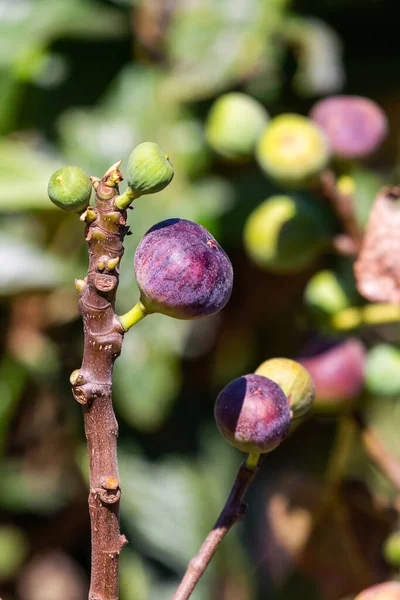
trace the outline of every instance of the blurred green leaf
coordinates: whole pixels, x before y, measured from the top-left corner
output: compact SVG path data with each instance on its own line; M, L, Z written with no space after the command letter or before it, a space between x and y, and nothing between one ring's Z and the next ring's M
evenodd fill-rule
M356 166L351 170L351 175L355 182L355 201L356 215L359 222L362 226L366 225L373 202L377 193L385 183L384 178L376 172L372 171L360 166Z
M283 35L288 43L293 46L298 62L298 68L293 80L293 84L297 92L302 95L307 96L330 94L340 91L344 84L345 79L344 68L342 62L342 45L336 32L324 22L315 18L307 18L295 17L284 22L282 28Z
M1 507L14 513L50 514L55 511L59 510L66 505L70 497L71 491L68 486L59 479L52 471L46 472L39 469L24 470L18 461L9 460L0 471L0 479L2 483L2 493L0 496L0 505Z
M26 241L18 240L0 232L0 256L8 258L3 258L2 277L0 292L0 296L14 294L25 290L34 289L51 289L66 281L70 276L72 281L71 265L45 251L45 250Z
M146 431L153 431L158 429L168 415L181 384L180 372L177 357L166 352L161 345L152 343L132 332L132 334L126 338L121 355L115 366L115 404L119 413L130 426Z
M53 172L62 165L58 162L40 150L21 141L16 141L0 137L0 178L1 182L0 211L5 212L11 212L35 209L47 209L52 210L56 207L51 203L47 195L47 187L49 179Z
M0 525L0 582L8 579L17 573L27 554L28 550L28 544L25 536L22 530L12 525Z
M25 383L26 375L26 369L21 365L10 357L5 354L0 365L0 396L1 400L0 405L0 458L1 458L6 440L10 423L15 410L17 406Z

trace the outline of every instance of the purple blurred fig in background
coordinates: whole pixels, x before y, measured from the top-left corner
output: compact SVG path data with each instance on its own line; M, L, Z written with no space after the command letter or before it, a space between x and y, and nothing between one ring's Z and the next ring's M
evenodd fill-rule
M366 357L366 351L362 342L356 338L350 338L342 342L324 340L315 342L305 349L299 361L309 372L314 382L316 395L314 405L315 409L332 409L347 408L350 401L355 400L360 394L363 388Z
M214 414L218 428L225 439L241 451L251 453L266 453L276 448L287 435L290 424L290 407L289 402L280 386L271 380L261 375L251 374L232 380L220 393L216 401Z
M339 157L350 159L361 158L367 156L376 150L381 144L387 133L388 125L386 116L381 108L373 100L357 96L340 95L326 98L316 103L311 110L310 117L324 130L330 141L333 153Z
M141 295L140 301L147 313L160 313L180 319L192 319L211 315L222 309L230 298L233 281L233 270L229 258L211 234L199 224L183 219L169 219L155 225L146 233L137 247L134 263L135 272Z

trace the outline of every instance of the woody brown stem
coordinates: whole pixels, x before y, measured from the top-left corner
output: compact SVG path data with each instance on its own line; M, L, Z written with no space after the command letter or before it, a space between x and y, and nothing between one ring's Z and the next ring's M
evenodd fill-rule
M247 507L243 502L244 495L255 476L258 471L258 466L254 469L249 469L244 462L240 467L238 471L231 491L227 501L216 523L204 542L196 556L191 560L184 576L172 600L187 600L191 595L195 587L208 566L220 544L233 525L237 522L245 515Z
M91 178L96 192L96 208L88 210L80 218L87 223L85 231L89 255L89 266L86 279L76 282L80 295L79 308L83 318L84 330L84 350L82 367L71 375L72 391L75 398L82 405L88 449L90 483L89 504L92 552L89 600L118 600L118 566L120 550L128 540L120 532L119 507L121 491L118 469L117 454L118 427L112 406L112 374L114 362L120 353L123 339L123 331L114 310L115 299L119 278L118 266L123 254L123 238L127 232L125 211L118 211L113 204L118 194L118 182L122 180L118 163L107 171L102 180Z
M334 240L334 247L341 253L346 254L355 255L359 252L362 242L363 232L356 219L353 195L342 193L336 184L336 179L334 173L327 168L320 176L320 185L322 193L331 203L334 210L343 225L346 236L340 235Z

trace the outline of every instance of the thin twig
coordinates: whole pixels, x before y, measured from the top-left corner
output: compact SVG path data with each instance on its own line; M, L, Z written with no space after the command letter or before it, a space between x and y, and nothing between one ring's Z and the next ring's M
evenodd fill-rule
M208 566L216 551L225 536L236 522L237 522L245 515L247 507L243 502L244 495L259 469L249 469L244 462L240 467L237 473L232 489L225 505L217 521L201 547L198 553L190 562L183 578L172 600L187 600L191 595L196 585Z
M91 178L96 192L96 208L91 207L81 215L81 220L86 222L86 238L89 254L89 266L87 276L84 280L76 280L76 286L80 293L79 307L83 318L84 328L84 353L82 367L71 374L72 391L75 398L82 405L88 446L90 482L89 507L91 524L92 561L89 600L118 600L118 566L120 550L128 540L120 534L119 507L121 493L117 457L117 446L118 428L112 405L112 371L115 360L120 354L123 338L123 331L114 311L115 297L118 284L118 264L123 254L123 238L127 232L125 211L118 211L113 203L118 193L117 183L122 179L118 163L107 171L102 180Z
M354 199L352 194L345 194L340 191L336 183L336 179L334 173L327 168L320 176L320 183L322 194L331 201L332 206L343 225L346 236L341 235L336 238L334 244L337 249L345 254L357 254L360 249L363 235L363 232L356 219L354 203Z

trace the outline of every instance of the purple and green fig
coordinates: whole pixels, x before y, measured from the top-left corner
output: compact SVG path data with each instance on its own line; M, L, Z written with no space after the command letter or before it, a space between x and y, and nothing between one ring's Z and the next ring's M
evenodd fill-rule
M209 144L217 153L230 160L237 161L247 160L253 156L256 145L269 119L269 115L265 109L257 100L243 93L233 92L221 96L213 104L208 115L206 125L206 137Z
M353 401L358 398L363 388L365 371L366 353L363 343L358 338L350 338L342 342L321 340L313 343L305 351L299 361L309 372L315 385L315 396L314 409L319 411L335 412L351 408Z
M146 313L160 313L180 319L193 319L208 316L218 312L225 306L231 295L233 280L233 271L231 263L227 255L212 235L199 224L183 219L170 219L154 225L144 236L138 246L135 254L134 265L137 282L141 293L140 301Z
M375 585L365 590L358 594L354 600L400 600L400 582L394 581L390 581Z
M273 358L263 362L254 373L270 379L279 385L285 394L289 402L293 419L304 416L311 406L315 397L315 391L314 384L310 375L304 366L293 360L285 358Z
M299 196L276 195L269 198L262 203L249 215L244 228L244 245L247 252L254 262L265 269L281 273L289 273L310 266L327 245L329 241L329 219L322 207L310 199Z
M174 170L169 158L159 146L153 142L144 142L135 147L128 158L127 171L127 179L128 185L135 198L148 194L152 194L160 191L166 187L171 181L174 175Z
M231 444L243 452L257 455L274 450L287 436L291 421L289 401L280 386L271 380L261 375L249 374L231 381L219 394L216 401L214 413L218 429L224 438Z
M309 116L324 130L329 139L333 153L337 156L346 159L362 158L374 152L382 143L387 133L388 127L387 118L383 111L374 101L364 97L345 95L339 95L326 98L319 101L314 105Z
M75 166L68 166L59 169L51 176L48 186L48 195L50 199L55 205L64 210L77 213L82 212L89 206L92 189L92 185L90 179L83 170Z
M256 155L260 166L268 177L286 186L302 186L312 182L317 175L327 166L330 158L330 147L328 139L323 131L316 123L305 117L295 114L283 114L271 120L260 139L258 143Z
M365 381L367 390L372 394L378 396L400 396L400 348L390 344L378 344L368 351L366 363Z

